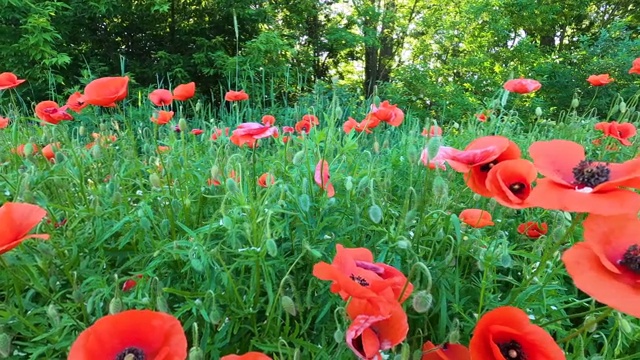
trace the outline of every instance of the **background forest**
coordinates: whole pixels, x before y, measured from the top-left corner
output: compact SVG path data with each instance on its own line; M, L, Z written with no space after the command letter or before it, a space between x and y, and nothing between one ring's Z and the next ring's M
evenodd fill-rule
M552 112L567 105L574 96L587 99L580 105L586 106L596 90L592 87L574 95L573 90L586 84L584 74L607 73L610 69L625 68L640 52L640 10L635 0L569 0L560 2L548 0L460 0L442 1L420 0L188 0L1 0L0 54L3 68L22 75L31 88L21 94L33 101L61 94L55 90L86 83L93 77L129 74L133 84L156 84L166 86L192 81L197 82L199 95L219 99L223 88L244 88L252 94L252 87L266 87L272 105L303 95L315 86L338 78L349 96L368 97L375 92L424 117L433 117L445 122L474 114L489 104L482 104L507 78L524 76L538 79L544 84L545 94L535 97L527 110L540 106ZM630 75L611 73L617 81L603 90L624 97L637 91ZM610 97L602 96L603 104L593 103L596 108L607 109Z

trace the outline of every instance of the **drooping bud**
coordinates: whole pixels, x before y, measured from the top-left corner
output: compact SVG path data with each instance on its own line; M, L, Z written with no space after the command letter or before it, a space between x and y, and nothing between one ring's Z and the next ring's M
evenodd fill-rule
M412 299L412 306L415 311L419 313L424 313L430 310L432 306L433 302L433 297L428 291L422 290L415 293Z
M299 165L303 162L305 157L305 153L304 150L299 150L301 151L296 152L294 156L292 161L294 165L298 166Z
M536 107L535 112L535 113L537 117L541 117L543 113L542 109L540 107Z
M291 315L292 316L296 316L297 312L296 306L292 298L286 295L285 295L281 297L281 305L285 311Z
M579 99L577 98L573 98L572 102L571 103L571 108L575 108L574 109L578 107L579 105Z
M625 113L627 110L627 104L623 101L621 101L619 105L619 108L621 113Z

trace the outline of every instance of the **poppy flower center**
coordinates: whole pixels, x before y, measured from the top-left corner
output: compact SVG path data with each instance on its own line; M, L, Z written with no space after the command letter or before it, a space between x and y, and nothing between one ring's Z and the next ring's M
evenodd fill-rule
M527 359L526 355L522 351L522 347L517 341L512 340L506 343L498 344L501 353L505 358L507 360L525 360Z
M369 283L362 277L358 275L351 274L350 276L350 280L351 279L359 284L359 285L364 286L369 286Z
M524 183L519 182L517 183L511 184L509 187L509 189L512 193L517 194L521 193L525 188L526 187Z
M493 167L494 166L499 162L495 160L485 164L484 164L480 166L480 170L483 172L489 172Z
M144 351L138 348L134 347L129 347L127 348L126 348L116 356L115 360L145 360L146 358Z
M600 184L604 183L610 179L610 170L606 164L594 164L594 162L590 160L582 160L577 166L573 168L572 172L575 180L574 184L581 188L586 187L593 188Z
M640 246L636 244L630 246L624 254L622 260L619 261L619 264L624 266L628 269L637 274L640 274Z

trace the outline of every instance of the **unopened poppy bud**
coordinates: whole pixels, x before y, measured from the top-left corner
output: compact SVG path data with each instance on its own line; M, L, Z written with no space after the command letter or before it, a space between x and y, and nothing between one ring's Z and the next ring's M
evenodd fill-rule
M292 161L294 165L298 166L299 165L302 163L305 157L305 153L304 150L301 150L296 153L295 154Z
M96 145L91 148L91 154L94 159L99 159L101 156L101 147Z
M390 146L389 140L387 139L386 138L382 145L383 150L384 149L388 149Z
M80 126L78 130L79 135L81 136L85 136L86 134L86 128L84 126Z
M211 169L210 171L212 180L213 179L217 179L220 175L220 170L218 166L217 165L213 165Z
M113 315L121 312L123 307L123 305L122 301L119 297L115 297L110 301L109 306L109 314Z
M227 190L230 192L235 193L239 191L237 184L235 180L231 178L227 178L225 183L226 185Z
M60 163L64 161L65 159L65 157L63 153L61 152L56 152L54 158L56 163Z
M281 305L285 311L291 315L292 316L296 316L297 312L296 306L292 298L288 296L285 295L281 297Z
M574 109L578 107L579 105L579 99L577 98L573 98L572 102L571 103L571 108L575 108Z
M165 313L169 313L169 308L166 299L162 296L160 295L156 297L156 306L157 310Z
M448 195L448 186L446 182L442 177L438 175L434 179L433 183L432 184L432 192L434 196L440 200L445 200Z
M334 339L335 342L340 344L344 343L345 339L344 338L344 334L341 330L337 329L334 333L333 335Z
M369 180L368 176L364 176L359 182L357 188L357 192L362 192L367 188L369 183Z
M194 345L189 351L188 360L204 360L204 354L201 348L199 347L195 347Z
M411 247L411 243L409 240L405 239L401 240L399 240L396 242L396 246L401 249L405 250L410 248Z
M345 188L347 191L351 191L353 187L353 183L352 179L354 179L350 176L348 176L345 180Z
M458 329L457 328L449 333L449 340L448 342L452 343L456 343L456 344L460 342L460 334Z
M101 132L106 132L107 130L107 125L105 123L101 123L99 127Z
M55 306L56 305L50 304L47 308L46 313L49 318L54 325L59 325L60 321L60 319L59 314Z
M275 241L276 240L269 238L271 239L267 239L265 244L267 251L268 254L272 257L276 257L278 253L278 247Z
M80 289L78 288L76 288L72 293L72 299L77 303L82 303L83 301L83 295Z
M619 105L617 105L617 104L613 106L612 111L611 113L614 114L619 111L620 108Z
M621 113L625 113L627 110L627 104L623 101L621 101L619 105L619 108Z
M27 190L24 191L22 197L24 201L25 202L30 203L34 203L35 201L35 196L34 196L32 191L27 189Z
M619 324L621 329L625 334L630 335L633 333L633 330L628 320L621 315L620 315L618 321L619 319Z
M482 196L478 194L475 194L474 192L473 198L474 202L475 200L476 202L481 200L482 198Z
M590 315L586 317L584 321L584 325L586 328L587 332L595 332L597 329L597 322L594 320L596 319L594 315Z
M368 213L371 220L372 221L377 224L381 222L383 214L382 215L382 210L378 205L374 204L369 208Z
M433 160L437 155L439 151L441 144L441 137L439 136L433 136L435 137L430 137L427 146L427 151L429 155L429 160Z
M185 118L180 118L179 123L178 121L178 126L181 132L187 132L188 130L188 128L187 123Z
M373 150L377 155L380 151L380 145L378 141L376 140L375 139L373 146Z
M198 113L202 110L202 104L201 100L198 100L195 107L195 112Z
M119 191L115 191L113 194L111 201L116 204L121 202L122 200L122 195Z
M149 181L154 188L159 188L162 186L160 178L156 173L152 173L149 177Z
M432 306L433 302L433 297L428 291L422 290L415 293L412 299L412 306L415 311L419 313L424 313L430 310Z
M540 107L536 107L535 112L535 113L537 117L541 117L543 113L542 109Z
M31 156L34 152L34 148L32 143L28 143L26 144L25 145L23 151L25 157L27 157Z
M294 360L300 360L302 359L301 350L298 348L296 348L294 352L293 359Z
M3 332L1 333L0 334L0 358L8 358L11 353L11 337L7 334Z

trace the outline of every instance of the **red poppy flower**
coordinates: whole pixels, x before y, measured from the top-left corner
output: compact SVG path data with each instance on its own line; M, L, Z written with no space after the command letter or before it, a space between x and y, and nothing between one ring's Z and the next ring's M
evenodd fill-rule
M14 88L26 81L26 80L22 79L18 79L16 75L10 72L5 72L0 74L0 90L5 90L9 89Z
M82 109L84 109L88 104L80 100L84 96L79 92L74 92L68 99L66 105L70 109L77 113L81 113Z
M538 326L531 324L528 315L523 311L515 307L503 306L488 312L481 317L477 323L469 345L470 354L472 359L493 360L520 359L561 360L566 359L564 353L547 332Z
M268 173L263 173L259 178L257 182L259 186L266 188L267 187L274 184L275 183L275 179L273 175Z
M148 96L152 103L157 106L166 106L171 105L172 101L173 101L173 97L172 93L168 90L164 89L157 89L153 91L148 95Z
M530 207L527 201L532 189L531 183L537 179L537 171L534 165L530 161L522 159L514 159L500 162L493 166L487 175L485 185L493 198L499 203L504 206L516 209Z
M26 156L25 149L25 148L27 144L20 144L22 145L18 145L15 149L12 149L12 153L14 153L18 155L23 157ZM29 155L33 154L39 151L38 145L31 143L31 151Z
M422 355L421 360L470 360L470 354L468 348L463 345L458 344L446 343L439 346L435 346L434 344L428 341L423 344L422 351Z
M159 145L157 148L158 153L164 153L170 151L170 147L168 146Z
M492 222L492 217L490 213L484 210L478 209L465 209L459 214L458 218L463 222L472 227L477 228L481 228L494 225L494 222Z
M380 351L388 350L404 341L408 332L408 327L407 316L399 302L389 302L383 306L372 305L371 301L356 298L351 300L347 306L347 312L352 321L346 332L346 342L349 347L359 359L374 360L382 360ZM381 307L387 310L384 312L380 312ZM372 301L385 301L380 299Z
M117 139L116 135L102 136L101 134L97 133L92 133L92 137L97 141L95 141L84 146L88 149L90 149L94 146L95 146L96 142L100 144L100 146L107 146L116 141Z
M193 82L189 82L191 83L183 84L179 85L174 88L173 93L173 99L180 101L185 101L191 98L195 95L195 83Z
M633 215L605 216L589 215L583 224L584 230L584 241L574 245L562 255L562 259L569 274L572 278L577 288L589 295L597 301L605 304L621 312L640 318L640 308L638 304L640 300L640 241L638 237L640 229L640 222L634 213Z
M340 244L336 244L336 254L331 264L320 262L314 265L313 275L319 279L332 281L331 292L340 294L342 299L347 301L350 297L362 299L378 299L383 298L389 302L403 302L409 297L413 290L413 286L401 272L393 267L382 263L374 263L372 252L365 248L346 248Z
M387 123L391 126L397 127L402 124L405 116L403 111L396 106L398 105L392 105L387 101L383 101L378 108L375 104L371 104L371 111L368 116L375 117L372 121L377 125L376 121L382 121Z
M231 102L248 100L249 99L249 95L243 90L237 91L229 90L225 95L225 100Z
M623 187L640 188L640 157L621 163L607 163L599 162L586 158L584 148L579 144L566 140L536 141L529 147L529 152L537 169L546 178L538 179L528 199L530 205L547 209L553 209L574 212L584 212L605 215L612 215L628 213L637 213L640 209L640 195Z
M604 137L612 137L620 142L623 146L628 146L633 145L628 139L636 135L637 131L635 126L631 123L619 123L615 121L611 122L600 122L595 125L595 129L602 131Z
M174 116L174 112L172 111L167 111L161 110L157 112L157 116L152 116L151 119L152 122L158 125L164 125L170 122Z
M473 141L462 151L451 148L443 155L451 167L456 171L465 173L465 181L468 187L477 194L491 198L492 194L486 186L486 182L489 171L497 164L506 160L517 159L521 157L521 152L518 146L506 137L498 136L484 136Z
M128 94L128 85L129 79L126 75L125 77L103 77L92 81L85 87L83 96L78 101L96 106L109 107L115 107L117 102L124 100Z
M123 283L122 290L123 292L127 292L131 290L137 285L137 281L136 280L132 278L133 279L128 279ZM134 277L134 278L141 279L143 278L143 274L139 274Z
M195 135L198 136L196 135L201 135L204 131L200 129L192 129L191 132L191 134Z
M57 103L53 101L42 101L36 105L35 110L36 116L44 122L56 125L64 120L73 120L72 116L66 112L67 106L59 107Z
M60 144L59 142L57 143L49 144L45 146L42 150L42 153L44 157L48 160L52 162L55 162L55 155L54 146L56 149L60 149Z
M215 128L217 129L214 129L211 136L211 140L217 140L222 134L222 129L221 129Z
M631 68L628 72L630 74L640 74L640 58L636 58L632 63L632 67Z
M99 319L91 326L81 333L71 347L67 360L83 360L87 359L98 360L128 359L132 354L134 359L159 359L184 360L187 356L187 341L181 323L174 317L165 313L146 310L129 310L112 315L108 315Z
M274 116L272 115L264 115L261 120L262 124L268 126L272 126L275 122L276 120Z
M535 80L521 78L519 79L512 79L505 82L503 86L505 90L516 93L523 94L534 92L541 88L541 83Z
M547 234L548 230L548 226L545 222L541 223L530 221L525 223L520 224L517 229L518 233L525 235L532 239L537 239L542 236Z
M429 137L433 137L442 136L442 128L438 126L434 125L430 126L429 129L425 128L424 128L421 134L422 136Z
M271 357L259 352L249 352L242 355L230 355L222 356L220 360L272 360Z
M602 74L598 75L592 75L588 77L586 81L590 83L593 86L603 86L609 83L614 81L614 79L609 77L609 74Z
M336 194L333 186L330 180L329 166L326 160L320 160L317 164L315 170L314 179L317 185L326 191L328 197L332 197Z
M479 113L481 114L475 114L475 118L476 117L478 121L482 122L486 122L487 120L487 116L483 113Z
M277 127L271 126L267 126L257 123L251 122L240 124L232 133L230 138L231 142L239 146L247 144L251 147L254 147L258 139L270 137L276 135L278 131Z
M296 130L293 127L289 126L284 126L282 129L282 130L284 134L288 133L292 133Z
M37 238L45 240L49 238L49 234L35 234L27 235L31 230L37 226L46 215L46 211L38 206L24 203L5 202L0 208L0 228L3 232L0 232L0 255L5 253L11 250L20 244L24 240L32 238Z
M4 128L8 127L10 119L8 117L4 117L0 116L0 129L4 129Z

